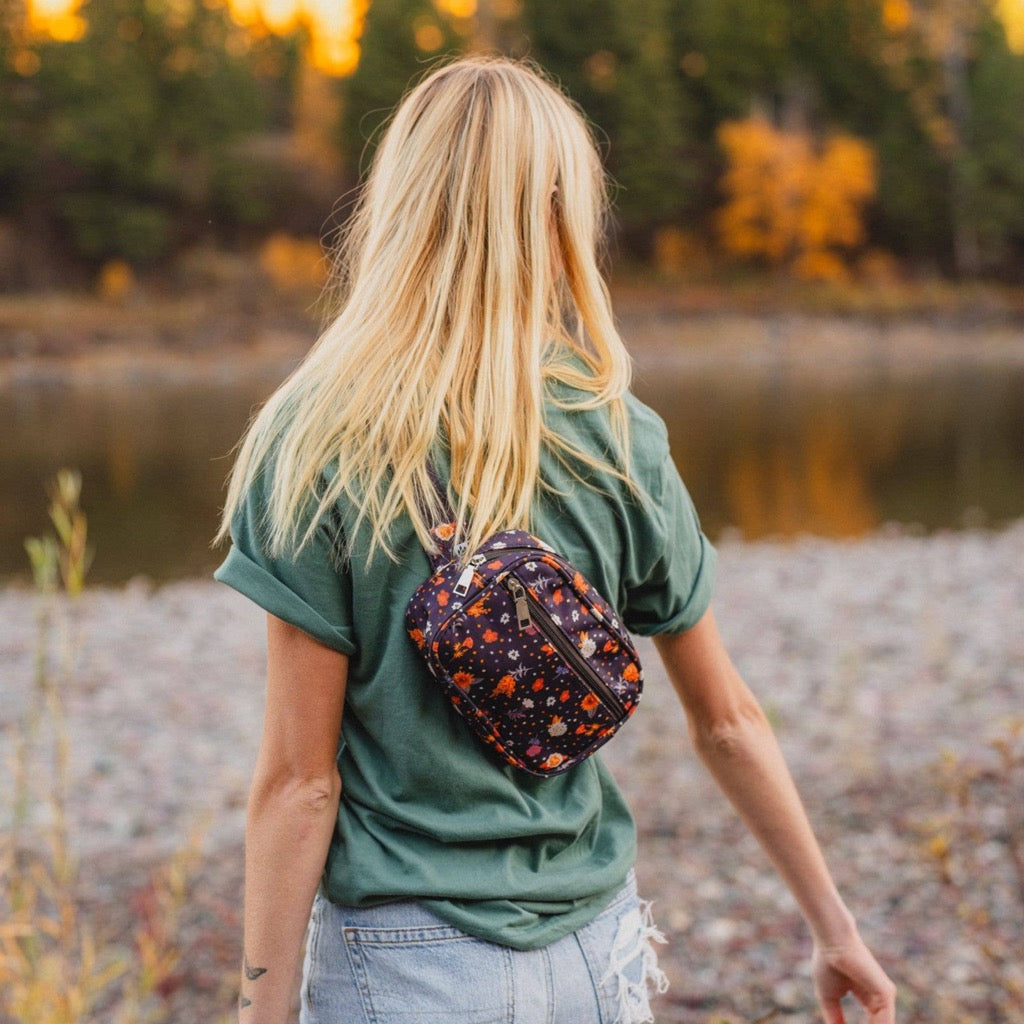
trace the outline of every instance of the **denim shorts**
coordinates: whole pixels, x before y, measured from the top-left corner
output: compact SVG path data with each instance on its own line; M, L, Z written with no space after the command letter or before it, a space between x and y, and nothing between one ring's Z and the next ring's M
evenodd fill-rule
M317 893L310 918L300 994L300 1024L637 1024L653 1021L648 999L650 986L664 992L668 981L659 969L652 941L665 941L650 920L650 904L639 900L632 870L625 885L597 917L577 931L536 951L518 950L469 936L414 901L400 901L364 909L339 906Z

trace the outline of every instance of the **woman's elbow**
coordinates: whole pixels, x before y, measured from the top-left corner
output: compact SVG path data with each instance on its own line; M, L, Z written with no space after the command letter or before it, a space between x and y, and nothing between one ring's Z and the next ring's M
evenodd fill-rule
M772 732L771 724L761 706L754 697L738 703L727 711L711 717L690 720L690 734L695 747L702 753L730 759L742 757L752 743L759 743L764 734Z
M255 776L250 790L249 803L250 810L270 804L277 805L283 804L314 815L336 809L341 794L342 786L340 775L336 768L324 774L298 775L277 773L273 775L259 774Z

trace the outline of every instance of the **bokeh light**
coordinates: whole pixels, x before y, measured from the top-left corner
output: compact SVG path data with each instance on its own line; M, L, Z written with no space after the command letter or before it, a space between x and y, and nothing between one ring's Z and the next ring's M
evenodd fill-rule
M1024 0L997 0L998 8L1006 30L1008 42L1011 49L1018 53L1024 53Z
M27 10L29 27L32 32L46 35L60 41L73 41L81 37L86 29L86 21L78 12L83 0L29 0Z

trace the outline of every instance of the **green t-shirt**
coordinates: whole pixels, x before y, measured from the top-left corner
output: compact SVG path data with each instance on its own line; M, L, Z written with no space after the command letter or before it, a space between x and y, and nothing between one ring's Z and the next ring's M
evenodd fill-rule
M391 537L401 557L397 564L378 552L366 571L369 529L363 524L354 536L352 508L335 507L296 560L267 558L256 529L265 496L258 478L232 522L232 549L214 575L270 612L351 658L337 761L343 789L321 887L331 901L355 907L413 897L465 932L511 947L533 950L561 938L596 917L623 884L636 856L636 829L631 813L599 754L552 778L533 777L491 759L449 704L405 630L404 611L413 591L430 575L430 565L405 514L395 523ZM541 492L532 531L568 558L617 609L626 626L637 635L680 632L696 624L710 603L716 553L702 533L695 510L670 457L666 427L659 416L633 396L628 396L633 473L655 500L645 508L610 474L596 480L611 497L578 483L550 452L542 452L541 473L567 497ZM613 445L607 410L565 411L547 403L547 423L579 447L603 458ZM345 529L352 560L339 568L335 530ZM447 480L447 454L439 449L438 472ZM551 384L570 396L567 385Z

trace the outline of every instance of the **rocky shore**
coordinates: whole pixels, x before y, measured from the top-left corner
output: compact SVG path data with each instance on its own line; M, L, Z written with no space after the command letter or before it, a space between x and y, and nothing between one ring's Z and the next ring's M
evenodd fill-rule
M900 1024L1021 1020L1004 1014L1014 985L1024 986L1019 950L1024 947L1024 879L1020 875L1023 825L1015 817L1022 781L990 745L1024 716L1024 520L1000 532L943 533L924 538L887 531L853 543L805 539L789 544L721 544L715 610L733 660L768 712L835 879L875 953L900 987ZM262 611L226 587L198 579L154 588L144 582L86 591L74 616L81 641L66 698L71 744L71 828L82 865L84 906L112 910L147 869L183 842L191 824L209 810L202 865L185 923L184 973L172 998L175 1021L213 1020L231 1004L223 978L238 956L243 834L247 785L259 739L263 707L264 624ZM641 829L639 884L669 942L660 952L672 987L657 1003L659 1024L753 1022L776 1009L775 1022L810 1024L816 1016L808 968L810 940L792 899L692 752L681 712L649 642L644 642L647 688L635 719L607 749L606 759L623 785ZM32 688L37 642L36 602L30 590L10 587L0 592L0 761L6 761ZM0 800L0 829L10 826L10 808ZM959 806L951 794L958 788L972 799Z

